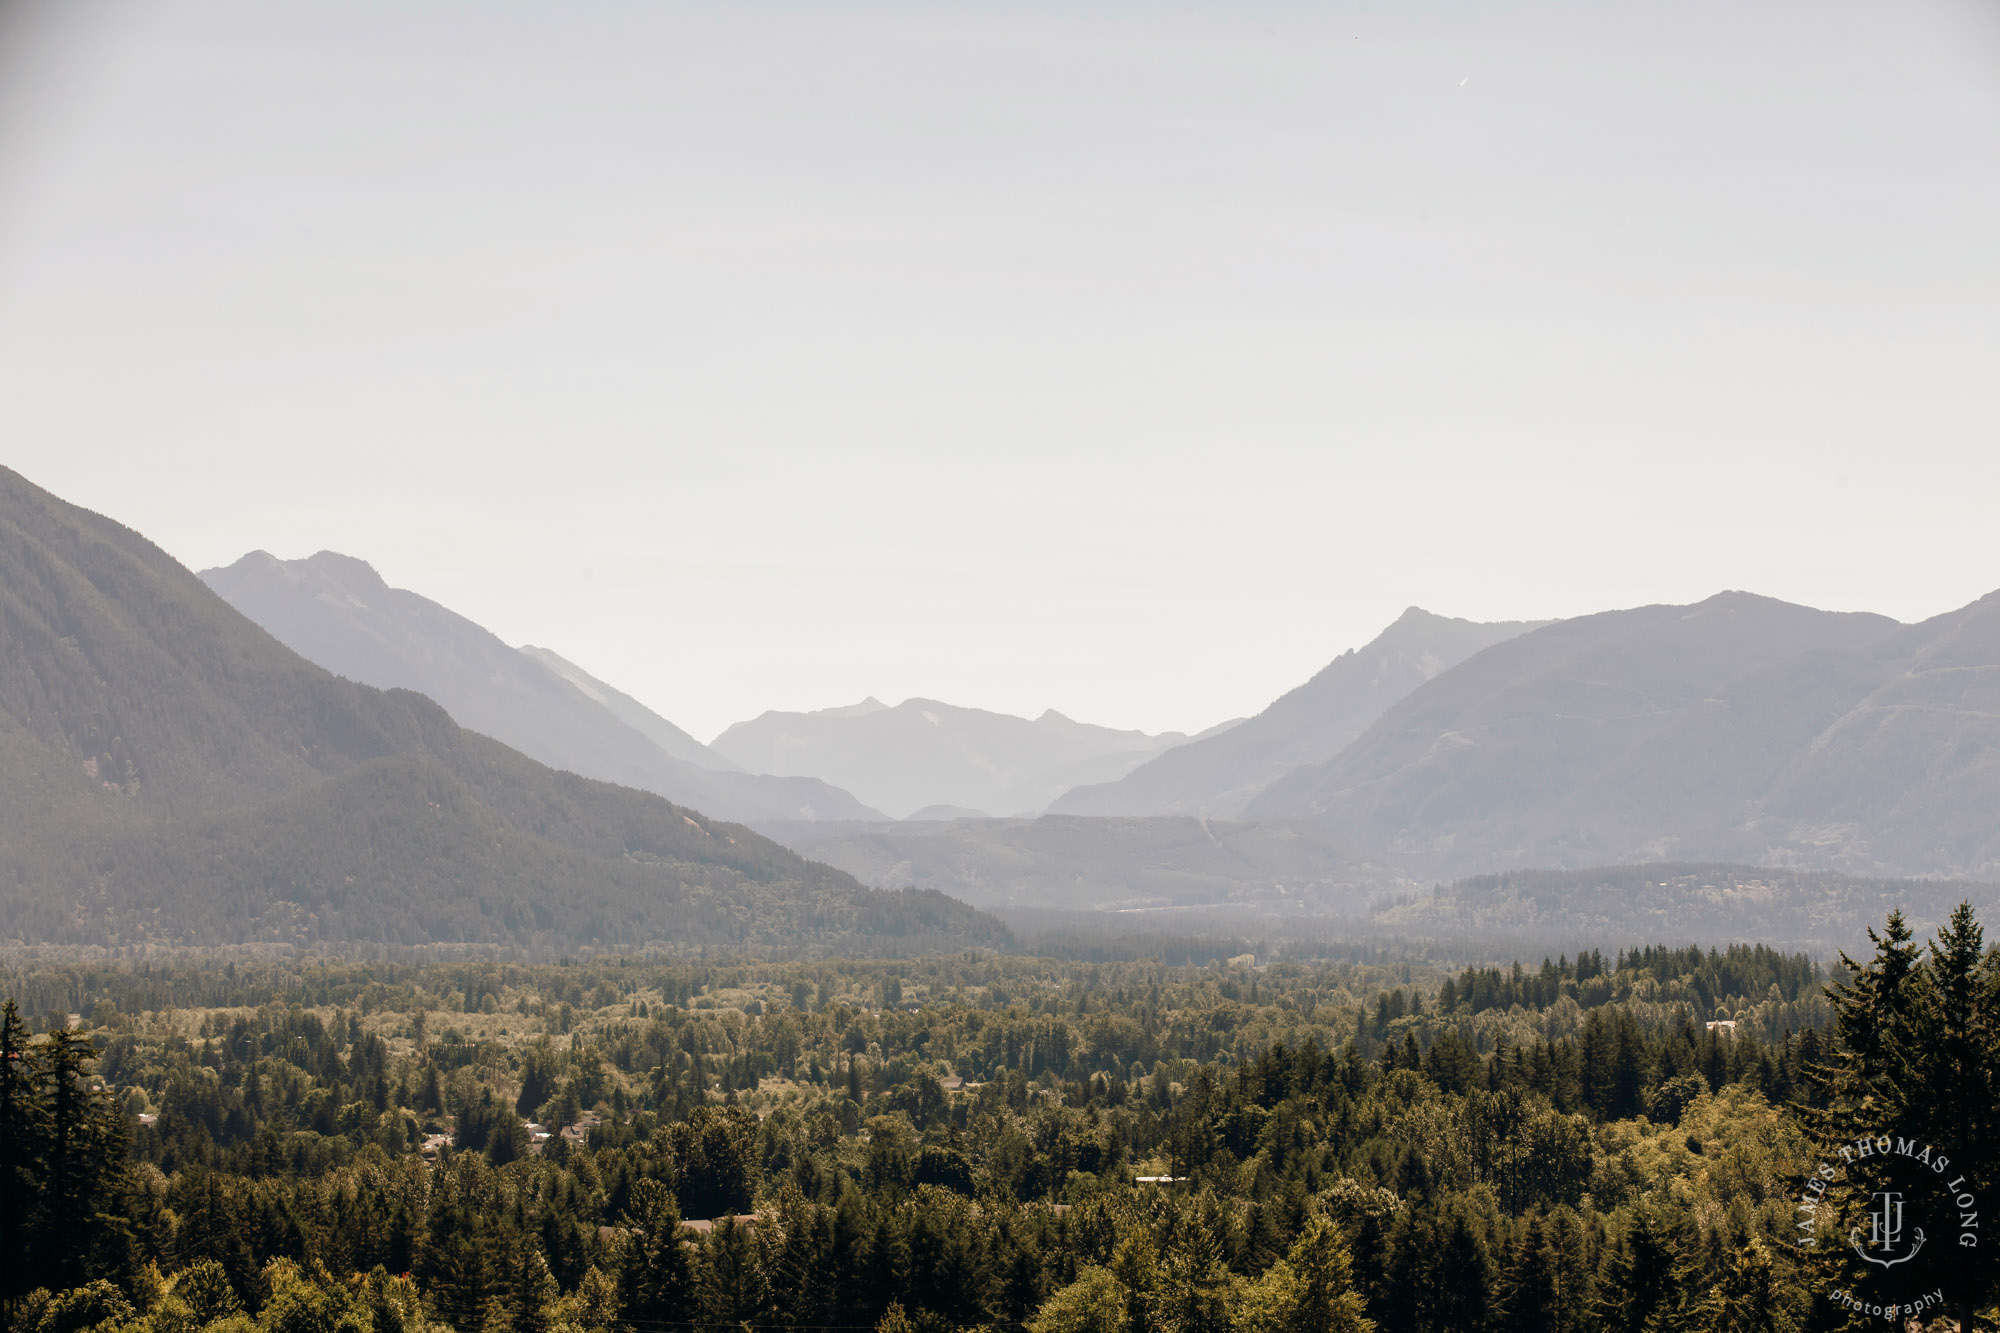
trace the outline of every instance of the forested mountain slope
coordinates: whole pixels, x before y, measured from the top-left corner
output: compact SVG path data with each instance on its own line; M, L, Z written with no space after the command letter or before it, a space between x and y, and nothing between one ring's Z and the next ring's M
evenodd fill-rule
M1479 623L1439 616L1413 606L1369 644L1342 654L1307 682L1279 698L1259 714L1221 732L1171 748L1113 782L1074 788L1050 805L1050 813L1089 815L1143 815L1182 814L1234 820L1264 788L1298 767L1329 760L1392 706L1420 685L1484 649L1538 627L1542 622Z
M364 561L326 550L303 560L282 561L260 550L200 576L207 585L286 646L337 675L382 689L413 689L442 705L455 721L553 767L641 789L728 819L864 819L878 816L851 796L812 777L770 777L746 773L678 728L545 649L516 649L464 616L408 590L391 587Z
M137 534L0 470L0 939L86 943L286 941L489 942L536 948L643 947L865 948L999 938L996 925L937 895L880 895L751 833L637 791L554 771L456 724L428 698L351 683L303 660L228 606L191 573Z
M1936 927L1964 900L1988 916L2000 911L2000 884L1956 880L1867 878L1832 871L1719 864L1657 863L1576 870L1519 870L1471 877L1421 893L1377 902L1370 927L1392 938L1438 942L1534 941L1546 949L1658 936L1711 945L1752 939L1829 958L1855 945L1869 926L1898 909L1918 930Z
M1456 874L1526 865L1582 866L1665 859L1705 859L1836 868L1864 874L1994 876L2000 864L2000 694L2000 594L1917 625L1901 626L1883 617L1825 612L1728 592L1693 606L1646 607L1565 621L1489 650L1415 691L1337 758L1284 779L1250 806L1251 818L1311 819L1418 874Z

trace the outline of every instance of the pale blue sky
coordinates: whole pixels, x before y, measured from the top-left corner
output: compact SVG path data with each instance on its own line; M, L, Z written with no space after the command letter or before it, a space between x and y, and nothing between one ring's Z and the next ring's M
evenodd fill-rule
M1803 602L1920 618L2000 586L2000 26L1979 3L876 5L63 2L0 23L0 459L68 497L127 521L197 568L261 547L289 557L338 548L516 640L550 645L704 736L755 712L921 694L1032 715L1047 707L1115 725L1191 729L1254 710L1413 604L1473 618L1545 617L1747 588Z

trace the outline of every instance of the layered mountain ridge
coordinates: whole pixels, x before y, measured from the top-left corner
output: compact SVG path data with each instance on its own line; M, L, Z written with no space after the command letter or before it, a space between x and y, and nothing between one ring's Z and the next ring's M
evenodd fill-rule
M1052 909L1087 903L1125 912L1207 904L1345 915L1459 877L1677 862L1766 867L1793 877L1819 871L1887 882L1922 877L1976 882L2000 879L2000 592L1913 626L1872 614L1827 612L1736 591L1690 605L1637 607L1530 627L1486 627L1495 639L1404 691L1338 752L1290 770L1250 797L1234 822L1163 814L1070 818L1060 812L1108 805L1107 792L1217 792L1239 735L1260 759L1266 727L1287 736L1279 706L1219 737L1172 750L1113 785L1069 794L1044 821L805 829L773 826L773 833L868 880L945 888L980 902ZM1316 680L1358 675L1367 651L1345 655ZM1398 626L1427 631L1422 613L1410 612Z
M1081 723L1051 709L1032 719L913 697L893 707L871 697L858 704L811 712L771 711L726 729L710 747L745 768L776 774L815 776L851 792L871 806L901 818L930 807L947 807L999 816L1040 813L1049 802L1075 786L1115 779L1155 754L1189 739L1179 732L1152 734Z
M648 791L728 820L864 819L881 817L852 796L812 777L748 774L670 722L547 649L515 648L467 618L414 592L390 587L368 563L327 550L302 560L283 561L261 551L199 576L220 596L302 657L343 677L383 689L412 689L438 702L460 725L490 736L549 766Z
M1642 607L1567 620L1494 647L1411 693L1336 757L1282 778L1246 807L1249 819L1311 820L1419 875L1449 875L1523 866L1575 867L1659 860L1726 860L1888 875L1995 876L2000 866L2000 669L2000 593L1913 626L1869 614L1824 612L1735 591L1689 606Z
M407 690L383 691L339 678L283 647L142 536L0 470L0 940L104 945L277 943L405 945L450 941L535 949L896 949L1005 940L998 924L936 894L877 894L750 831L643 792L553 770L457 723L435 702Z
M1330 759L1409 692L1489 646L1518 636L1548 622L1481 623L1440 616L1413 606L1367 645L1346 651L1302 685L1286 693L1260 713L1232 727L1173 748L1144 763L1113 783L1078 786L1051 804L1050 813L1088 815L1190 815L1236 819L1265 788L1298 767Z

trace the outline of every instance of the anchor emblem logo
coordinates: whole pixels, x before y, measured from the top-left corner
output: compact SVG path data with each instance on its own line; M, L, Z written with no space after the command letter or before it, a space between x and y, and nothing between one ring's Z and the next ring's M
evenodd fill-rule
M1868 1241L1864 1244L1858 1225L1850 1231L1850 1243L1856 1254L1868 1263L1890 1268L1914 1258L1926 1241L1925 1233L1920 1227L1913 1229L1914 1240L1905 1253L1897 1253L1904 1231L1904 1198L1900 1192L1882 1191L1872 1195L1877 1205L1869 1214L1870 1225Z

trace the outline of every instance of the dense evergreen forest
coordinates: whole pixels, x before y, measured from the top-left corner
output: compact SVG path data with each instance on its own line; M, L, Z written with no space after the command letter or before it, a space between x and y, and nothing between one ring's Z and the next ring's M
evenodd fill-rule
M1879 1273L1838 1245L1801 1245L1800 1198L1820 1201L1822 1232L1859 1182L1801 1195L1826 1155L1883 1134L1950 1146L1966 1193L1992 1181L2000 977L1968 909L1921 949L1894 916L1869 955L1828 976L1807 957L1744 945L1722 951L1652 947L1464 971L1390 960L1069 961L969 952L890 961L691 964L625 959L550 965L220 962L102 965L21 959L1 969L0 1312L10 1333L659 1333L696 1328L943 1330L1024 1327L1039 1333L1278 1333L1282 1330L1805 1330L1880 1325L1882 1303L1949 1288L1918 1320L1992 1309L1992 1252L1942 1234L1909 1266Z

